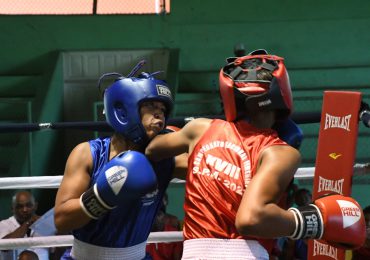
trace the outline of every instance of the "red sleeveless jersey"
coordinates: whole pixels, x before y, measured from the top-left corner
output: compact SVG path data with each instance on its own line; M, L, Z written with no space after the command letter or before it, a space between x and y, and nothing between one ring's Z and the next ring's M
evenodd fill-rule
M235 220L237 211L241 201L243 192L256 171L259 155L266 148L273 145L288 145L278 138L276 131L269 129L259 129L254 127L245 121L231 122L220 120L213 120L210 127L201 138L194 148L193 152L189 158L186 185L186 192L184 208L185 212L184 231L184 239L209 238L250 239L239 234L235 227Z

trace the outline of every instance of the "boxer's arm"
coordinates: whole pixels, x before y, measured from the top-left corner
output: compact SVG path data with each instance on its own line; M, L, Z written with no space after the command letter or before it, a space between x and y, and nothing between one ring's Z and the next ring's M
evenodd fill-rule
M148 158L154 161L159 161L166 158L173 157L179 155L183 153L188 153L190 154L194 146L199 139L208 128L212 120L203 118L199 118L193 120L186 124L183 128L178 131L162 135L156 136L149 144L146 149L145 153Z
M83 211L80 204L80 195L87 190L90 180L90 172L93 164L89 144L86 142L78 145L73 149L68 158L65 169L63 179L56 195L55 208L55 224L59 233L65 233L77 228L81 227L88 223L91 219Z
M180 154L188 152L188 145L190 141L187 134L184 128L177 131L168 133L156 136L149 144L146 148L145 155L151 160L155 161L159 161L167 158L176 156Z
M295 222L294 215L278 206L277 204L281 196L292 179L300 163L300 155L298 151L291 146L277 145L265 149L260 156L259 161L259 166L255 175L247 186L237 213L235 224L241 234L269 238L287 236L292 234L295 229Z

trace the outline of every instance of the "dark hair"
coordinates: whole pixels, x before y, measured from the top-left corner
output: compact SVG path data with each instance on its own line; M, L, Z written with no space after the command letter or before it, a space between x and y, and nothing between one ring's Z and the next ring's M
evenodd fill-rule
M297 206L305 206L312 202L312 196L311 192L307 189L303 188L301 188L297 190L296 191L294 195L294 199Z
M368 206L363 209L363 213L366 214L370 214L370 205Z

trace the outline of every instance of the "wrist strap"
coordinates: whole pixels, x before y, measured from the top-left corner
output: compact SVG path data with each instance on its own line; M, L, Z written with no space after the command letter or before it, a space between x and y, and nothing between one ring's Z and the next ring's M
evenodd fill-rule
M97 192L97 188L96 183L94 186L90 188L80 196L80 204L82 209L90 218L97 219L104 215L106 213L110 210L114 208L115 207L111 207L102 201L100 197L98 196Z
M298 208L291 208L288 210L293 211L296 223L296 228L290 238L295 240L300 239L320 239L323 234L323 221L322 216L318 207L312 204Z
M295 219L295 223L296 225L295 230L292 235L289 236L289 238L296 240L301 238L303 233L303 230L302 225L303 221L302 216L297 208L289 208L289 211L292 211L293 214Z

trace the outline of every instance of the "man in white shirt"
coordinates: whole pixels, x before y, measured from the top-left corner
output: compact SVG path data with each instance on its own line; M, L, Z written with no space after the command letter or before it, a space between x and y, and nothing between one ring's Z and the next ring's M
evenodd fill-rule
M13 196L12 201L12 209L13 215L7 219L0 221L0 239L31 237L38 236L38 234L29 227L40 217L36 213L37 207L37 203L31 193L27 191L19 191ZM0 251L0 260L7 260L16 259L21 252L25 250L25 248L14 250L4 250ZM40 248L35 249L28 249L28 251L34 251L38 256L39 260L45 260L49 259L48 249Z

